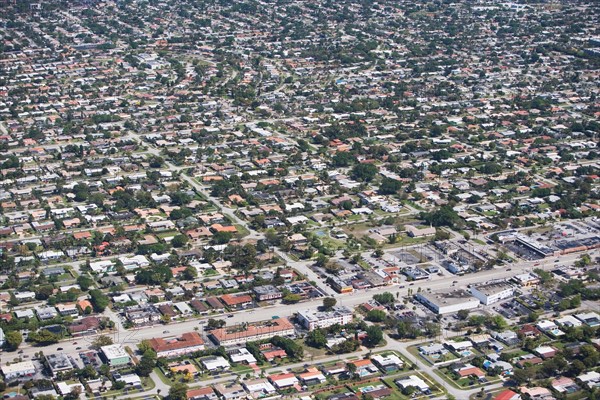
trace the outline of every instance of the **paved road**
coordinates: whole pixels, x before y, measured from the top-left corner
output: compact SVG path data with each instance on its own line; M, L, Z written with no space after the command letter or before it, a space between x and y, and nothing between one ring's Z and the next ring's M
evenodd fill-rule
M410 288L415 294L419 289L435 291L451 288L453 284L450 278L436 276L430 280L418 281L401 289L396 286L390 286L374 289L358 291L345 295L335 294L339 304L352 307L370 300L374 294L382 293L388 291L394 293L398 292L401 297L407 296ZM174 336L197 329L202 331L202 326L197 319L180 322L173 322L168 325L158 325L150 327L145 327L118 333L117 337L120 342L133 347L142 340L157 337ZM322 304L322 298L291 305L276 305L234 313L233 318L226 318L222 316L213 316L213 318L223 318L228 325L232 325L269 319L274 315L282 317L289 317L300 310L316 308ZM534 262L523 262L510 265L510 269L502 268L483 271L455 278L459 283L457 287L465 287L470 284L478 283L494 279L506 279L534 268ZM83 341L75 339L42 348L32 347L25 343L21 347L25 354L31 356L40 349L46 352L55 352L58 347L62 347L64 351L74 353L77 346L72 343ZM566 256L560 260L564 262L570 257ZM576 259L579 255L572 255L571 260Z
M182 179L192 186L194 189L212 202L221 210L223 214L227 215L234 223L242 226L251 233L245 238L250 239L254 239L256 240L264 238L264 235L252 229L248 223L244 220L240 218L235 215L235 210L225 205L217 198L211 196L207 188L202 185L192 178L182 173Z
M386 335L386 345L375 349L369 350L362 348L358 351L353 353L341 355L330 355L312 360L295 363L282 366L267 368L264 373L266 376L286 370L295 370L303 368L307 363L314 365L324 364L336 361L345 361L351 357L365 358L371 353L394 350L401 354L408 360L416 365L418 371L422 371L429 375L431 378L447 390L447 392L455 396L459 400L466 399L471 395L479 392L480 388L466 390L462 390L452 386L447 383L435 373L435 367L414 356L408 352L408 347L423 342L423 340L417 340L401 342L395 340ZM189 383L190 388L199 387L203 387L220 383L236 381L237 376L233 374L225 373L211 379L203 381L200 383ZM157 394L157 389L161 390L161 394L167 393L169 387L162 382L154 372L152 377L157 384L155 389L142 393L145 395L150 395ZM501 382L484 387L489 391L502 387L503 383ZM122 396L117 399L126 399L128 396Z
M275 253L285 261L287 265L295 269L306 277L308 281L312 281L316 282L319 289L324 293L329 296L335 297L340 295L336 292L320 278L318 274L313 271L309 266L315 262L309 261L295 261L289 257L286 253L280 250L276 249Z

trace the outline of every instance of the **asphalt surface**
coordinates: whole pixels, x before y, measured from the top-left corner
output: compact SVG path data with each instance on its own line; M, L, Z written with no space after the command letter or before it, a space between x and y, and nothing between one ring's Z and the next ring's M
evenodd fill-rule
M261 321L270 319L274 316L283 317L289 317L300 310L314 309L322 305L322 298L308 301L289 305L280 304L249 310L245 310L233 313L233 317L227 318L227 314L210 316L199 319L192 319L180 322L172 322L167 325L160 324L151 326L125 330L122 327L110 336L117 342L134 348L141 340L162 337L177 336L183 333L197 330L201 333L204 325L199 322L210 318L221 319L225 320L228 326L249 322ZM434 291L452 288L465 288L469 285L495 279L507 279L541 266L535 266L536 262L520 262L506 267L488 270L453 278L436 276L429 280L417 281L410 283L406 283L404 289L397 286L387 286L379 288L363 290L343 295L335 294L338 304L352 307L363 303L371 299L373 295L384 292L399 293L399 297L408 296L408 290L412 289L413 294L418 292L419 288L423 291L428 290ZM41 350L47 353L56 352L59 347L63 353L76 353L76 347L84 347L93 341L94 336L88 336L84 338L73 339L44 347L33 347L26 343L20 345L24 355L34 356L32 355ZM114 320L120 327L119 318L110 310L106 310L104 315ZM578 254L561 257L561 263L572 261L578 258ZM3 362L13 354L16 358L18 353L4 353L1 358ZM324 283L318 286L324 287ZM454 284L455 279L458 283Z

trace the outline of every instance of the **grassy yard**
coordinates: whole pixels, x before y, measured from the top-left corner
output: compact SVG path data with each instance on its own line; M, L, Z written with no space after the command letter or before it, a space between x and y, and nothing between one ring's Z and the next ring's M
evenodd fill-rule
M113 390L107 391L102 393L102 396L107 398L111 397L127 395L138 393L137 389L127 388L127 387L121 390ZM151 378L147 377L142 377L141 380L142 386L144 391L151 390L156 386L154 382ZM71 384L75 383L79 383L79 381L72 381Z
M466 377L460 378L456 380L453 378L451 370L448 368L441 368L435 372L447 382L453 386L462 389L469 389L483 387L500 381L500 377L496 377L486 376L485 378L488 382L479 382L477 378L471 377Z
M407 246L419 244L426 243L431 240L431 237L424 237L416 238L410 237L406 235L399 235L396 239L395 243L392 244L388 243L383 245L384 249L391 249L397 247Z
M237 230L237 236L240 237L244 237L250 234L249 230L247 229L243 226L239 224L234 224Z
M456 356L449 352L445 354L438 359L436 359L430 356L422 355L419 351L417 346L410 346L407 350L417 358L424 360L430 364L433 365L440 362L452 361L453 360L459 360Z
M231 370L233 372L239 375L244 375L248 373L252 374L254 371L252 368L247 365L242 364L238 364L238 365L232 367Z
M166 232L162 232L157 234L156 236L159 238L163 239L169 237L173 237L179 234L179 232L177 231L168 231Z

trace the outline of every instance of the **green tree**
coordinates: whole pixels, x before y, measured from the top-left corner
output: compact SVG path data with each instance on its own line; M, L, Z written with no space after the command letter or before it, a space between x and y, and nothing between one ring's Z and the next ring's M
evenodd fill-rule
M164 160L162 157L158 156L152 156L148 158L149 166L152 168L162 168L160 167L164 164Z
M172 279L173 275L171 270L169 266L164 264L141 270L140 269L137 273L135 277L136 283L140 284L155 285L159 285L162 283L168 282Z
M368 311L368 312L365 319L368 321L375 322L382 322L385 320L386 316L386 312L382 310L381 310L376 309Z
M168 399L171 400L187 400L187 395L188 387L186 384L177 382L172 385L171 386L168 393Z
M324 348L327 344L327 338L325 333L322 329L318 328L309 332L305 340L307 345L317 348Z
M457 316L459 320L466 320L469 316L469 310L465 309L462 309L457 312Z
M103 312L110 303L110 299L101 291L97 289L89 290L90 301L95 311L99 313Z
M377 345L381 342L383 341L383 332L380 326L372 325L367 327L365 331L366 331L367 336L365 340L365 344L369 347L372 347Z
M395 179L390 178L386 177L383 177L381 182L379 186L378 192L383 195L391 195L395 194L400 190L402 186L401 182Z
M113 344L113 340L108 336L104 335L99 336L93 340L91 347L94 349L99 349L104 346L112 345Z
M5 341L4 346L7 351L13 351L17 350L20 345L23 341L23 338L21 333L17 331L10 331L5 334Z
M198 276L198 274L197 269L191 266L188 266L183 272L182 276L184 280L193 280L197 278Z
M303 299L302 295L293 293L287 293L282 299L283 303L288 304L294 304L299 302Z
M337 303L337 300L334 298L328 297L323 299L323 309L326 310L330 310L334 308Z
M526 367L519 369L515 369L513 375L513 379L519 384L524 384L528 383L533 379L535 378L535 370L530 367Z
M143 377L148 377L153 370L156 366L157 360L157 355L155 351L151 349L147 349L143 354L140 361L136 367L136 373Z
M83 291L87 291L94 283L93 279L85 275L80 275L77 279L77 283Z
M212 329L217 329L222 327L226 325L226 322L223 320L210 318L207 322L207 329L211 330Z
M187 235L181 234L177 234L179 235L174 236L172 240L171 241L172 246L176 248L180 248L185 246L189 241L189 239Z
M28 340L36 344L44 346L47 345L57 343L60 341L61 337L60 335L53 333L46 329L42 329L36 332L31 332L28 336Z
M291 359L300 360L302 359L304 354L304 350L302 346L296 343L294 340L287 338L279 336L274 336L271 340L272 344L281 348L286 352L287 356L291 358Z
M460 216L451 207L446 205L441 207L436 211L429 213L421 213L420 217L426 221L427 223L437 227L442 226L447 226L452 228L460 224L461 222Z
M383 293L374 295L373 298L376 301L380 304L384 305L391 304L395 302L395 299L393 294L389 292L385 292Z
M214 234L211 239L211 242L215 244L226 244L231 241L232 237L233 239L233 234L230 232L219 231L215 233Z
M358 378L357 369L356 365L353 363L347 363L346 365L346 369L353 379L357 379Z
M356 158L352 153L348 152L337 152L332 158L331 156L331 161L334 167L347 167L356 162Z
M152 349L149 340L143 340L138 344L138 348L142 354L146 352L148 350Z
M351 177L356 180L368 182L374 179L378 172L378 170L376 166L372 164L368 163L362 163L356 165L351 172Z

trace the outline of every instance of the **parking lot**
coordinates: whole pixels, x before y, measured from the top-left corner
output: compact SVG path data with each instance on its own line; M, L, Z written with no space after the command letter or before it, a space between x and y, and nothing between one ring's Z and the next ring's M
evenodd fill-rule
M540 260L544 258L540 254L514 242L512 243L506 243L505 246L514 253L521 258L525 260L530 261Z

